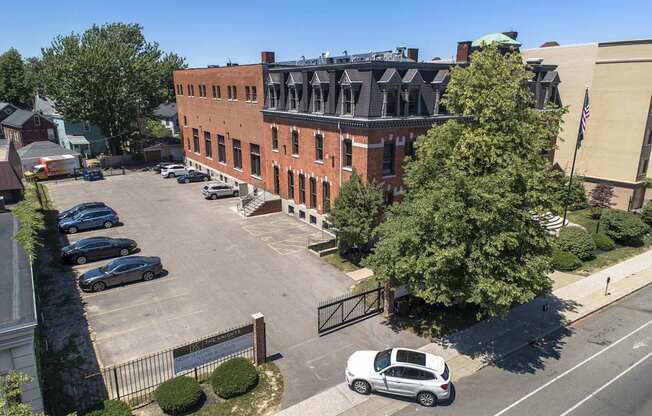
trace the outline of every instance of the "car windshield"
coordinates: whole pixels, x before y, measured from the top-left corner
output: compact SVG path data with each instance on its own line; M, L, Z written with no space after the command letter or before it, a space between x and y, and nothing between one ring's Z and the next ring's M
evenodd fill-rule
M376 372L378 372L386 368L390 365L391 361L391 356L392 350L388 349L377 353L374 362L374 368Z
M116 262L111 262L106 265L99 268L102 272L107 272L115 270L120 264Z
M448 380L449 376L449 369L446 363L444 366L444 370L442 374L441 375L444 380Z

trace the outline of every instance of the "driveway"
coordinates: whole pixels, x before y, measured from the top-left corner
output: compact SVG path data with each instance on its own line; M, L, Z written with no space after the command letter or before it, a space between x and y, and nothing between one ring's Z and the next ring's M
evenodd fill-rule
M61 210L83 201L104 201L117 211L124 225L112 229L86 232L71 236L71 240L98 235L132 238L138 242L142 255L160 256L167 274L159 279L82 295L101 365L117 364L187 342L250 321L252 313L260 312L266 315L268 354L274 358L284 373L286 390L282 406L293 404L342 381L346 358L357 349L380 349L391 346L419 347L427 341L408 333L396 333L376 317L322 337L317 336L316 309L318 301L345 293L353 283L350 278L307 251L305 244L321 239L321 232L284 214L276 214L246 219L236 213L237 197L212 201L204 200L200 194L201 184L180 184L150 172L137 172L123 176L114 176L98 182L73 181L48 184L48 189L57 209ZM81 272L104 263L100 262L75 268Z

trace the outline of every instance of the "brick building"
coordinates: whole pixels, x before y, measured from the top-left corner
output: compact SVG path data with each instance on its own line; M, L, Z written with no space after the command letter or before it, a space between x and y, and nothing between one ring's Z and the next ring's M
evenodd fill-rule
M403 193L403 160L414 155L414 141L433 125L453 118L439 102L448 83L451 66L467 64L471 52L480 45L460 41L456 61L419 62L417 49L398 48L390 51L283 62L275 62L273 52L262 52L261 64L175 71L175 79L180 122L184 137L187 160L191 165L214 172L220 177L248 183L281 197L283 211L320 228L329 228L325 217L342 184L347 181L354 169L367 181L374 180L382 185L386 202L400 200ZM545 101L556 101L559 80L554 66L532 63L533 76L531 86L537 97L537 106L542 107Z

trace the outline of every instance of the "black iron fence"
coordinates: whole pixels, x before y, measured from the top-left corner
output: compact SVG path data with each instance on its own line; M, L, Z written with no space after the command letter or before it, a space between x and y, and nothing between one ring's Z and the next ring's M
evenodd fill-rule
M319 334L330 331L343 326L366 318L377 314L383 311L384 305L384 289L381 285L376 288L355 294L347 294L320 302L318 306L318 322L317 329Z

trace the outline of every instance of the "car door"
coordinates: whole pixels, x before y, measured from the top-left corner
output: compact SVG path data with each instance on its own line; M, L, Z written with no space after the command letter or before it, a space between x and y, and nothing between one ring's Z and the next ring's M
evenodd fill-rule
M141 280L144 269L145 263L138 263L136 264L129 264L124 274L124 281L125 283L134 281Z
M128 277L131 264L125 264L117 267L111 272L110 283L112 285L117 285L125 283L129 281Z
M116 255L117 248L113 245L111 241L101 241L97 243L96 250L96 259L102 259L112 257Z
M81 250L81 254L85 256L88 260L93 260L101 258L102 257L98 256L98 252L97 248L99 247L101 243L99 242L93 242L91 243L86 243Z
M411 373L411 368L399 366L394 366L384 372L384 383L385 391L389 393L403 395L411 395L415 387L415 381L418 387L418 381L408 378Z
M83 213L79 218L77 222L77 227L79 230L83 230L87 229L92 228L92 217L93 213Z

